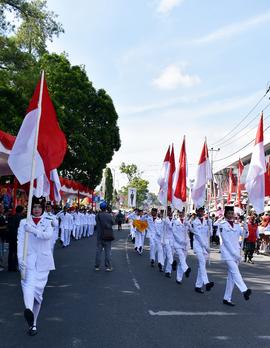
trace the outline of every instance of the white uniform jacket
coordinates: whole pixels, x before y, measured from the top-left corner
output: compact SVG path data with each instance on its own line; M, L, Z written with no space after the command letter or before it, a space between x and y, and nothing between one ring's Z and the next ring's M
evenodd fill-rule
M164 224L162 219L156 217L155 221L152 216L146 215L145 214L142 218L142 220L146 220L148 222L147 233L148 238L153 239L157 239L155 240L161 241L162 236L163 232L163 228Z
M69 213L67 211L66 213L62 212L59 216L60 220L61 218L60 224L60 228L63 230L61 231L66 230L72 229L71 228L70 224L71 222L71 217Z
M53 235L53 228L51 224L51 221L42 216L40 221L36 225L32 219L27 223L36 230L36 234L29 233L28 243L28 247L26 263L26 268L30 270L47 271L54 270L55 266L51 248L51 239ZM20 223L18 231L18 258L19 264L23 259L23 254L24 242L25 232L24 227L26 224L26 219L22 219Z
M189 243L190 245L189 237L188 233L190 228L190 224L188 220L184 219L183 224L180 218L178 218L174 220L173 227L174 249L182 249L186 251L189 249Z
M196 253L204 252L202 253L207 254L208 254L209 247L210 243L210 236L212 236L212 220L203 218L202 223L201 221L197 216L191 223L191 230L194 234L194 241L193 248Z
M79 226L80 226L81 216L80 218L80 213L75 212L73 215L74 223L74 225Z
M162 242L163 244L168 245L174 246L173 227L175 220L174 218L170 219L169 217L166 217L165 222L165 228L163 229Z
M53 228L57 228L59 225L58 219L56 215L52 213L45 212L44 214L43 214L46 219L50 220Z
M224 219L220 222L218 227L219 229L219 234L222 240L222 244L220 248L221 252L221 256L222 260L229 261L237 261L241 260L241 252L240 237L243 236L244 232L239 223L234 223L232 227L228 221Z

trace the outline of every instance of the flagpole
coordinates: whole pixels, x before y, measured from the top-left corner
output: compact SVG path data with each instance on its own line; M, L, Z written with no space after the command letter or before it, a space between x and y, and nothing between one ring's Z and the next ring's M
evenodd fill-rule
M36 166L36 157L38 141L38 138L40 122L42 111L42 100L44 81L44 69L41 74L40 90L39 94L38 107L37 124L36 128L34 146L33 148L32 159L31 176L29 194L28 200L27 215L27 222L29 222L31 218L31 211L33 192L34 186L34 182ZM23 257L23 261L25 265L26 263L28 248L28 240L29 236L28 232L25 232L24 237ZM25 267L21 275L22 280L24 280L25 279L26 267Z

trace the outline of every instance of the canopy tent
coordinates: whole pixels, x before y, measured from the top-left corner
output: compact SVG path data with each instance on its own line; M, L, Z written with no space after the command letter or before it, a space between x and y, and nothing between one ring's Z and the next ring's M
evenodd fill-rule
M13 174L8 164L8 157L15 141L16 137L9 134L0 130L0 176L4 176L13 175ZM78 194L83 197L87 197L92 198L93 190L84 185L83 185L76 181L60 177L61 191L67 194L78 195Z

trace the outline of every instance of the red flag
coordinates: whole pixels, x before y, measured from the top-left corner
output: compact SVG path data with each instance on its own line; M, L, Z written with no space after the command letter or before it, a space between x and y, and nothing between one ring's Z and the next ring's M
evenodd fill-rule
M172 143L172 147L170 157L170 166L168 182L168 202L170 202L171 204L173 197L173 190L172 185L173 187L173 182L175 171L175 162L174 147Z
M242 159L239 159L238 164L238 172L237 189L237 200L239 204L240 207L241 205L241 191L244 190L244 186L245 185L241 184L241 178L244 168L244 166L241 160Z
M186 202L186 198L187 194L186 189L187 165L186 150L185 141L185 137L184 137L180 153L179 161L175 175L173 185L173 194L172 203L175 208L179 210L183 210L183 203Z
M27 183L31 180L31 176L36 130L39 127L37 147L37 152L35 155L36 162L34 179L38 178L46 173L49 176L50 171L59 167L64 159L67 145L64 133L60 129L54 107L50 98L45 79L44 78L43 88L41 88L41 79L36 88L28 109L26 117L24 119L9 157L8 163L13 172L21 184ZM40 90L42 90L41 101L41 105L39 105L39 98ZM38 124L38 116L41 110L41 115L39 125Z
M227 200L227 204L229 204L232 198L232 194L233 182L233 177L232 168L230 168L229 173L229 187Z

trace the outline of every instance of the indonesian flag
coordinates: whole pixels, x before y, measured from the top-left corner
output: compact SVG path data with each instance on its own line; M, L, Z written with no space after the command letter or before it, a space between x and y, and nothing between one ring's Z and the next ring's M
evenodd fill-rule
M34 185L34 195L37 197L42 197L40 196L48 197L50 201L57 202L58 204L61 200L61 185L57 169L55 169L51 171L50 172L49 179L46 174L44 174L38 178L37 179Z
M31 181L31 174L33 158L35 152L35 174L33 179L39 178L46 173L48 178L51 170L58 168L61 164L64 158L67 144L64 133L61 130L58 123L56 113L48 91L46 81L42 84L43 79L42 77L36 88L32 99L28 108L26 117L24 119L9 157L8 164L21 185ZM36 131L39 125L37 148L37 152L34 150ZM38 126L38 118L39 112L41 112L40 122ZM41 90L42 94L40 97L40 91Z
M168 186L168 196L167 194L168 202L170 202L171 204L173 197L173 184L175 172L175 158L174 151L174 147L172 144L172 148L170 156L170 167L169 171Z
M237 190L237 201L239 204L240 207L241 205L241 191L244 190L244 186L241 182L241 178L244 168L243 162L239 158L238 165L238 173Z
M161 204L165 207L167 206L167 205L168 186L170 167L170 147L169 145L163 164L161 174L158 180L158 183L160 187L158 198Z
M255 210L259 214L264 212L265 185L266 160L265 157L264 146L263 123L263 115L262 113L258 128L255 143L247 176L246 181L246 189L249 195L249 199Z
M179 161L176 172L174 177L173 188L173 194L172 203L173 207L179 210L183 210L183 203L186 202L186 198L187 194L186 189L187 165L186 150L185 142L185 138L184 138L181 149L180 154Z
M232 198L233 184L233 177L232 168L230 168L229 173L229 187L227 200L227 204L229 204Z
M207 182L212 179L211 169L210 164L208 153L208 148L206 143L205 141L202 151L198 166L195 180L193 188L191 193L192 199L194 203L196 209L200 208L200 207L204 206L206 193L205 192Z

